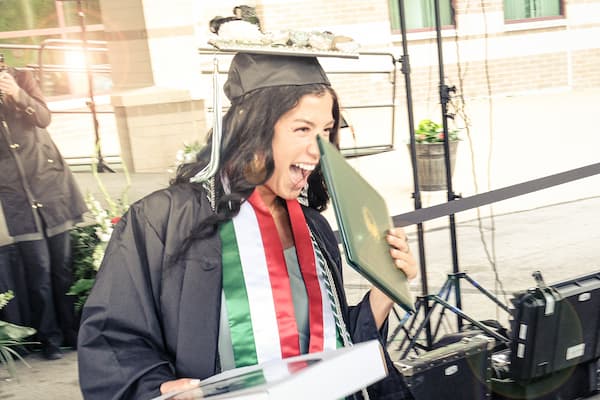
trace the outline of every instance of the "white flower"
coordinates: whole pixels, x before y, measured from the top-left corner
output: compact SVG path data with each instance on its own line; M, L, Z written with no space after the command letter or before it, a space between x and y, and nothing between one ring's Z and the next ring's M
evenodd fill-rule
M110 239L112 231L112 229L111 228L111 232L101 232L99 235L97 231L97 236L98 236L101 242L108 242Z
M198 141L196 141L190 144L184 143L184 148L177 151L175 157L175 166L177 167L183 164L192 163L196 161L196 156L202 147Z
M106 247L106 243L99 243L94 249L92 256L94 269L98 271L101 265L104 255Z
M186 163L191 163L196 161L196 153L185 153L183 162Z

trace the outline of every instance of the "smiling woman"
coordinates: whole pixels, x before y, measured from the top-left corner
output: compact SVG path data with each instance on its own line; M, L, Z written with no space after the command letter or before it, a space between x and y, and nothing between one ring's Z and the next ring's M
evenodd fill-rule
M78 347L80 382L85 399L128 398L148 398L196 386L204 379L222 371L297 355L331 350L374 339L384 341L392 301L374 288L355 306L347 305L341 274L341 258L335 235L320 211L326 208L329 198L319 164L318 135L337 145L340 116L338 98L316 58L240 53L233 58L224 90L232 104L222 120L222 138L218 129L209 136L209 142L221 140L220 155L216 175L208 179L202 172L211 159L212 145L205 146L194 163L182 164L171 186L133 204L114 229L92 291L83 310ZM413 277L417 265L408 247L402 229L392 231L386 239L397 265ZM390 377L367 388L372 398L389 395L402 400L405 388L386 354ZM297 197L305 191L308 206L301 206Z

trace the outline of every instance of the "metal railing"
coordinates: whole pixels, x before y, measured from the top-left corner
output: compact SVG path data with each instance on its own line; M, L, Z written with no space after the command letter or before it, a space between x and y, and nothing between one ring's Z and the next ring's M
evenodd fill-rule
M346 74L351 75L382 74L391 75L390 83L392 91L391 98L388 102L369 104L356 104L344 105L344 110L361 109L368 109L387 108L391 110L391 125L388 142L372 145L346 147L342 147L341 152L346 158L377 154L395 149L395 142L396 112L397 104L396 100L397 94L397 76L398 66L400 59L390 52L373 52L365 51L358 53L358 58L363 57L387 57L390 61L389 68L384 67L376 69L366 69L362 70L356 69L351 70L333 69L324 69L328 75L341 75ZM237 50L231 50L202 47L198 49L199 55L225 56L232 57ZM214 70L206 68L201 70L201 74L212 74ZM207 110L212 112L212 104ZM227 71L220 71L221 74L227 74Z
M347 158L377 154L393 150L395 146L396 113L397 105L397 72L400 59L390 52L373 52L365 51L359 52L358 57L384 57L389 59L389 64L378 64L374 68L345 70L341 69L326 69L326 74L337 75L352 75L385 74L390 76L391 96L387 101L364 104L359 103L344 105L344 110L387 109L391 110L390 123L390 132L384 136L390 139L382 143L360 146L342 147L341 151ZM0 49L21 50L31 50L37 52L37 64L28 64L27 67L37 73L38 80L42 86L45 72L87 72L87 68L43 63L45 51L83 51L83 40L55 39L48 39L39 45L6 44L0 43ZM89 40L87 50L91 52L107 52L107 41ZM198 51L201 56L212 55L227 56L231 57L234 53L223 50L218 50L214 48L199 48ZM88 156L75 156L66 158L70 165L83 165L94 161ZM107 64L90 65L90 70L94 73L110 73L111 67ZM56 114L92 114L91 110L82 111L66 110L50 110ZM114 162L120 159L120 155L108 155L104 156ZM201 70L201 74L212 74L214 70L206 68ZM104 114L114 114L114 111L104 111L94 110L95 113ZM212 112L212 105L206 108L208 112ZM228 71L218 71L225 75Z
M87 67L70 66L62 64L46 64L44 61L44 56L47 51L57 51L62 52L79 51L84 52L84 44L82 40L61 39L47 39L38 45L0 43L0 49L11 50L27 50L36 52L37 63L29 63L24 67L34 72L41 88L45 87L44 81L46 73L62 72L73 73L88 73ZM88 155L76 155L64 157L67 162L70 166L87 166L95 163L96 159L92 156ZM86 50L90 52L107 52L107 41L88 40ZM50 110L52 114L65 115L92 115L92 110L88 101L86 102L87 110ZM109 64L95 64L89 66L90 72L100 74L109 74L111 69ZM119 154L103 155L103 159L110 164L117 164L121 162L121 158ZM100 110L94 109L93 113L100 114L114 114L114 110ZM94 119L91 124L96 123Z

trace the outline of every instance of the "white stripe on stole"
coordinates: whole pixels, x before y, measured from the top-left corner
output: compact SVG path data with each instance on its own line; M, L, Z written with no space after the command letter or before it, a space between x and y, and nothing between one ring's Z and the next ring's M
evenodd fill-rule
M278 326L272 292L261 234L255 212L249 202L243 202L239 213L233 220L234 227L246 286L255 341L257 357L259 363L273 359L278 359L282 358Z
M323 279L328 279L320 272L319 261L315 253L315 265L317 269L317 273L322 299L323 325L324 342L323 344L324 350L335 350L337 346L336 335L336 327L335 318L332 309L333 305L331 303L330 296L329 296ZM316 244L313 239L313 249ZM324 259L324 263L326 264L326 260ZM328 268L327 264L324 268Z

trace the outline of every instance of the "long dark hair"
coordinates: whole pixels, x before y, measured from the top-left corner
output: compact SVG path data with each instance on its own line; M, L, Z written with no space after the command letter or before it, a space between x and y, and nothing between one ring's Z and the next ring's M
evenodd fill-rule
M272 144L275 124L284 114L297 106L301 98L306 95L324 95L328 93L332 96L333 102L332 116L335 122L330 132L329 140L337 146L340 113L337 95L331 87L323 84L312 84L308 85L279 86L257 89L234 100L223 118L220 160L220 164L215 181L216 201L216 212L208 218L199 222L186 242L208 236L214 232L219 223L233 218L239 211L242 202L251 194L255 187L267 181L272 174L275 166L272 151ZM190 184L199 196L206 195L200 184L189 183L190 179L206 165L210 157L210 143L213 137L210 131L206 146L197 155L197 162L180 166L171 185ZM316 168L308 179L308 206L321 211L326 208L329 197L320 168ZM220 176L224 176L228 183L228 194L224 193ZM261 162L258 171L256 165L256 154L261 154ZM184 247L189 247L189 242Z

